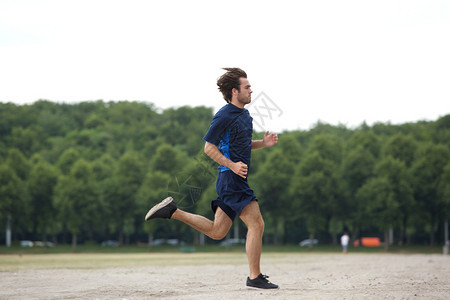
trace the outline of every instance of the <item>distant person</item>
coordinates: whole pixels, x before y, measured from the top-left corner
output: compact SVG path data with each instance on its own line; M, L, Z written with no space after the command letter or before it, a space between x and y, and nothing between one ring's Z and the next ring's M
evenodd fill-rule
M247 277L246 286L251 289L275 289L279 286L272 283L260 272L260 261L262 246L262 239L264 228L264 223L256 197L246 181L250 165L251 150L277 145L278 138L275 133L266 132L262 140L252 140L252 118L244 105L251 103L251 86L244 71L238 68L225 68L226 72L218 79L217 84L227 104L220 109L213 118L209 129L203 139L205 143L204 152L220 165L216 185L216 189L218 196L216 200L212 201L211 206L215 216L213 221L199 215L189 213L179 209L171 196L167 198L149 210L144 220L157 218L178 219L213 239L219 240L225 237L232 225L234 219L238 215L248 228L246 243L246 249L249 265L249 277Z
M343 251L344 254L347 254L349 242L349 236L347 232L345 232L341 237L341 244Z

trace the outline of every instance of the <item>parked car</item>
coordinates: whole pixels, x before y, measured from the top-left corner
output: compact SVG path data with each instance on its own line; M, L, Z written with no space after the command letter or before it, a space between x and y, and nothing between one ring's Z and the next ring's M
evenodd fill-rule
M299 244L301 247L308 246L311 244L311 239L306 239L302 241ZM316 245L318 244L318 240L317 239L313 239L312 241L312 245Z
M228 246L240 244L245 244L245 239L229 238L231 239L226 239L220 242L220 246Z
M168 244L174 246L178 245L180 243L178 239L167 239L166 242Z
M45 245L46 244L42 241L35 241L34 244L34 246L39 247L44 247Z
M20 243L21 247L33 247L34 245L34 243L32 241L28 240L22 240Z
M156 239L152 241L151 245L154 246L159 246L164 244L165 243L165 239Z
M118 241L110 240L106 240L108 241L103 241L101 244L101 246L108 246L115 247L119 246L119 242Z
M48 241L46 243L45 241L45 246L48 247L54 247L57 245L55 243Z
M186 244L184 242L179 240L180 239L156 239L152 241L152 246L160 246L165 244L168 245L174 246L178 245L182 245Z

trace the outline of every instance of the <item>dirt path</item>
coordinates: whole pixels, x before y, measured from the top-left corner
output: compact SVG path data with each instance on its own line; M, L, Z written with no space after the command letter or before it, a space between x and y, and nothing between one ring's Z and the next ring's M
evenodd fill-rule
M54 266L45 269L37 268L0 273L0 299L204 299L387 299L450 299L450 256L435 255L365 254L263 254L263 271L269 274L272 281L280 285L281 289L272 291L261 291L247 290L244 285L247 274L247 266L244 254L224 255L225 259L215 266L214 261L222 259L222 253L215 254L179 254L152 257L153 254L144 254L136 259L136 263L129 267L80 266L84 269L72 266L61 268Z

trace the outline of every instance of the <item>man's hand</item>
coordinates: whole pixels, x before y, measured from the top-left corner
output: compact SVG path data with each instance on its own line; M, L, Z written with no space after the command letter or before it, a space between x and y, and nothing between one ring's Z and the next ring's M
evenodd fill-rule
M248 167L245 163L239 162L235 163L230 160L223 155L218 149L215 145L208 142L207 143L206 141L204 150L206 154L219 164L223 166L227 167L234 172L234 173L243 178L246 178L248 171Z
M232 165L230 168L234 173L243 178L246 178L248 170L248 166L245 163L239 162L235 163L232 163Z
M263 143L264 147L270 147L277 144L278 140L278 137L276 133L273 133L269 134L269 130L268 132L267 130L263 138Z

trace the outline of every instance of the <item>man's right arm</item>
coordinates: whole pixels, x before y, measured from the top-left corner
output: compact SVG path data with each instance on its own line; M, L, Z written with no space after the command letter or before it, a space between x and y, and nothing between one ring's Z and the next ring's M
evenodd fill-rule
M222 154L218 148L214 144L207 142L206 141L204 149L204 152L217 163L230 169L236 174L244 178L246 178L248 169L247 165L241 162L236 162L238 163L233 162Z

